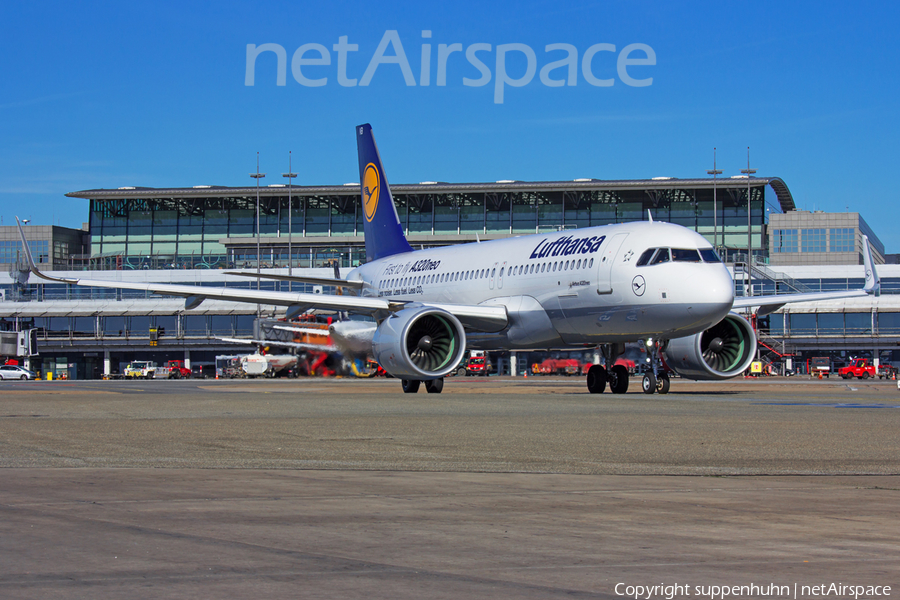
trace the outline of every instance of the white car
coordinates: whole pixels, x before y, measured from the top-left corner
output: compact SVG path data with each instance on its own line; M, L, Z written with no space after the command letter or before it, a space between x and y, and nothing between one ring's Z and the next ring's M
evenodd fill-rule
M0 379L7 380L5 379L32 380L36 379L36 373L32 371L19 366L11 365L2 365L0 368Z

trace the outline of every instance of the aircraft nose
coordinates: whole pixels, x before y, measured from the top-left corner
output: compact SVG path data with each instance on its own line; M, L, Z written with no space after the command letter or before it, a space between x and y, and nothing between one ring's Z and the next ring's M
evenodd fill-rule
M707 278L703 285L699 286L695 291L695 295L700 302L707 305L717 311L730 311L733 303L734 295L734 283L726 268L722 267L715 275Z

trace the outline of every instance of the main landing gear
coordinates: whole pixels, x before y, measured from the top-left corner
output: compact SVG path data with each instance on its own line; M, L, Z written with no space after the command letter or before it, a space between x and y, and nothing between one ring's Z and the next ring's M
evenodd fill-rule
M623 393L627 392L629 381L627 368L622 365L614 365L609 371L603 365L592 365L589 370L587 376L587 383L590 393L604 393L608 382L611 392L616 393Z
M427 393L431 393L438 394L442 392L444 382L444 378L438 378L433 380L429 380L424 382ZM419 380L404 380L401 380L402 389L404 393L417 393L422 382Z
M587 375L587 385L590 393L603 393L608 383L612 393L621 394L627 392L629 381L629 375L626 366L614 364L616 359L624 352L624 343L602 345L600 349L603 355L605 365L591 365Z

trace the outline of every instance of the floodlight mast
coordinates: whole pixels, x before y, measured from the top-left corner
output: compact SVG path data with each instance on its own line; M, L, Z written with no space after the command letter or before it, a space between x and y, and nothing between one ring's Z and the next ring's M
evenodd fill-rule
M292 172L292 154L289 150L289 172L281 174L283 177L288 178L289 200L288 212L289 218L288 256L289 276L292 275L292 263L293 259L292 250L292 179L297 177L297 173Z
M751 191L750 182L751 176L758 171L750 168L750 146L747 149L747 169L740 172L747 175L747 191L748 213L748 250L747 263L748 285L748 295L753 296L751 267L752 265L752 236L751 213Z
M256 179L256 196L256 223L257 253L256 257L257 267L257 291L260 290L261 273L260 266L261 253L260 226L260 202L259 179L266 177L265 173L259 173L259 152L257 152L257 166L256 173L250 173L250 177ZM257 304L257 317L260 316L261 305Z
M714 183L714 248L718 250L718 228L717 213L718 215L717 206L717 175L722 174L722 170L717 170L716 165L716 149L714 146L714 166L713 170L707 170L707 174L713 175Z

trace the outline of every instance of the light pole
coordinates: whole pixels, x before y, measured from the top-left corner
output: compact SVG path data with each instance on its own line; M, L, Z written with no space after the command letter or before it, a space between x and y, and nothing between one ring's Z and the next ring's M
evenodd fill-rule
M259 275L261 274L260 267L261 250L260 233L260 206L259 183L259 179L266 177L265 173L259 173L259 152L257 152L257 168L256 173L250 173L250 177L256 179L256 196L256 220L257 254L257 291L260 291L260 279Z
M750 182L751 176L758 171L750 168L750 149L748 146L747 151L747 169L740 172L747 175L748 216L748 255L747 259L748 287L748 295L753 296L752 283L752 274L750 270L752 262L752 244L751 205L751 191Z
M718 249L718 237L717 214L717 175L722 174L722 170L717 170L716 165L716 149L714 146L714 166L713 170L707 170L707 173L713 175L714 183L714 248Z
M290 150L289 152L289 172L281 174L283 177L288 178L289 182L288 186L289 192L289 204L288 209L289 231L288 250L289 255L288 259L289 267L289 276L292 275L292 179L298 176L293 172L291 167L292 155Z

